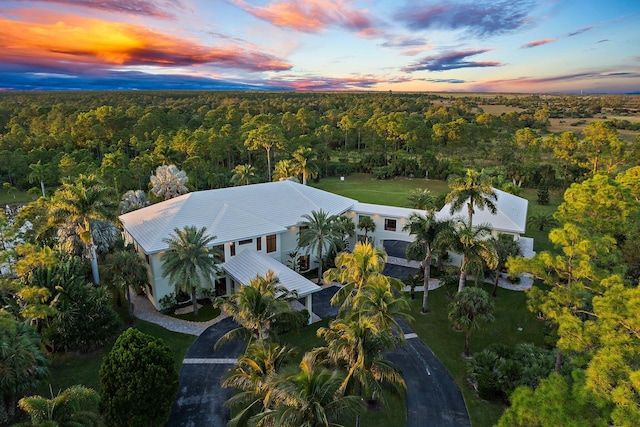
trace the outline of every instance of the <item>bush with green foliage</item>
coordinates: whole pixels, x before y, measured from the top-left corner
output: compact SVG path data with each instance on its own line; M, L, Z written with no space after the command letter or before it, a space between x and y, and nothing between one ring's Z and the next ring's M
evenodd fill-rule
M537 347L531 344L519 343L514 348L496 342L475 355L468 365L468 375L475 384L480 397L486 400L505 399L518 387L524 385L532 387L536 387L540 381L554 371L556 355L555 351Z
M46 344L51 350L60 351L79 350L83 352L91 351L104 345L121 328L121 322L111 303L112 299L111 294L104 288L85 283L82 260L78 257L74 257L50 267L37 268L30 277L30 286L49 289L50 297L46 302L55 308L55 313L45 319L41 332Z
M41 338L34 328L23 322L16 321L14 317L0 308L0 424L4 424L15 416L16 405L19 398L32 391L48 376L48 361L42 349Z
M548 187L544 186L543 186L538 189L537 194L537 203L540 205L548 205L550 201L550 197Z
M119 337L104 360L99 373L102 388L100 394L100 407L108 426L157 426L164 425L168 419L178 386L178 375L175 369L173 356L170 349L163 341L134 329L130 328Z

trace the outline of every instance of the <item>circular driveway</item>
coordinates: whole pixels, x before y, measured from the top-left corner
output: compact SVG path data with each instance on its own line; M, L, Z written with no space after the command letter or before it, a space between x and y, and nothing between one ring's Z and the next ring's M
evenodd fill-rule
M214 344L222 335L237 325L229 317L209 328L197 338L187 353L180 372L178 395L172 407L171 415L167 426L176 427L226 426L229 419L229 411L223 404L232 394L232 390L222 388L221 383L229 370L234 366L236 359L244 348L244 343L240 341L229 342L214 351ZM387 354L388 359L402 371L407 385L406 406L406 423L402 424L408 427L421 427L470 426L469 416L460 390L447 370L431 351L405 323L401 322L407 341L405 345L392 351ZM338 288L334 286L313 294L313 311L321 317L335 316L337 308L330 305L329 301Z

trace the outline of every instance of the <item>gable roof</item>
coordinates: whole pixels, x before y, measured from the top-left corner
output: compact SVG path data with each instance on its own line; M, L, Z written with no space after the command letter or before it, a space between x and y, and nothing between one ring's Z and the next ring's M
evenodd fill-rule
M213 245L236 240L252 238L263 235L281 233L300 222L302 215L322 209L332 215L346 212L356 201L348 198L290 181L274 182L193 192L131 212L121 215L119 218L124 228L136 241L146 253L150 254L166 250L168 245L162 241L173 233L175 228L182 229L186 226L206 227L208 235L215 236Z
M269 270L273 271L275 276L279 279L281 284L290 291L296 291L301 298L313 293L320 291L322 288L284 265L268 255L249 249L243 251L223 264L224 270L237 281L244 285L248 285L250 281L258 275L265 276Z
M485 224L489 223L494 230L521 234L525 233L528 204L528 200L494 188L497 197L496 204L497 211L494 215L487 209L474 208L473 221L473 225ZM454 217L460 217L467 221L468 215L466 205L452 214L450 213L451 205L447 204L438 212L437 217L443 219Z

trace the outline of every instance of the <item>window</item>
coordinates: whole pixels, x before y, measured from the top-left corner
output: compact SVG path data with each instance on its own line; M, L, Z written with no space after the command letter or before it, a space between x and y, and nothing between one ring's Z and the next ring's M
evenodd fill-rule
M298 261L298 265L300 269L300 271L308 271L310 267L310 256L308 253L307 255L299 256Z
M251 244L253 241L253 239L243 239L245 240L241 240L237 243L240 245L242 245Z
M145 254L145 260L148 265L150 265L150 259L148 254Z
M258 237L256 240L256 249L257 251L261 251L262 249L262 237Z
M385 225L384 227L386 231L396 231L396 226L397 222L395 219L391 219L385 218Z
M274 234L266 237L266 244L267 248L266 252L269 253L274 252L277 250L276 245L276 235Z
M300 235L303 231L308 229L308 226L299 226L298 235Z
M236 255L236 251L235 244L236 243L232 242L230 244L230 254L231 256L235 256Z

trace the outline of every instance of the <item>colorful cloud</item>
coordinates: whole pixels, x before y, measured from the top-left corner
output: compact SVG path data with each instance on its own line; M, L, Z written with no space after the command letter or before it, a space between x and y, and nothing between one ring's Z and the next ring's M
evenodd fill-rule
M524 44L519 48L522 49L531 48L551 43L558 41L555 39L550 39L546 38L548 39L543 39L530 42Z
M588 27L583 27L576 30L572 32L567 33L567 36L570 37L575 36L592 30L596 27L592 26L586 26Z
M150 1L148 0L15 0L19 2L41 2L49 4L56 4L72 6L77 6L109 12L123 13L130 14L137 16L147 16L160 19L171 20L175 19L175 15L164 9L182 9L183 7L178 0Z
M396 19L406 24L409 29L416 30L444 29L449 30L465 30L473 34L484 37L498 35L513 31L522 27L530 21L529 12L534 6L532 1L520 1L502 0L487 2L450 2L435 4L416 3L408 6L396 15Z
M382 34L381 30L374 28L369 13L365 10L356 10L352 8L348 0L307 0L303 1L289 0L276 1L264 7L254 6L243 0L230 0L230 2L240 7L248 13L258 18L268 22L278 27L286 27L300 32L311 33L318 33L327 28L334 26L357 32L362 36L369 37Z
M478 50L472 50L453 52L448 52L437 55L428 56L402 69L406 72L425 71L444 71L465 68L492 67L497 67L505 65L499 62L491 61L478 62L480 61L466 61L465 58L481 54L490 51L490 49L482 49Z
M314 91L346 91L353 90L374 89L378 84L401 83L409 82L413 80L405 77L397 77L393 78L370 75L360 75L348 77L333 77L311 76L302 77L293 75L285 76L275 79L270 80L269 84L274 87L283 87L291 90Z
M291 69L291 65L283 60L257 50L251 50L235 45L209 47L203 46L195 41L176 37L135 25L106 21L98 19L71 16L53 23L41 23L19 22L0 18L0 62L28 65L37 63L50 69L65 70L73 70L87 65L98 68L117 66L144 65L166 67L212 64L226 68L234 68L249 71L279 71Z

